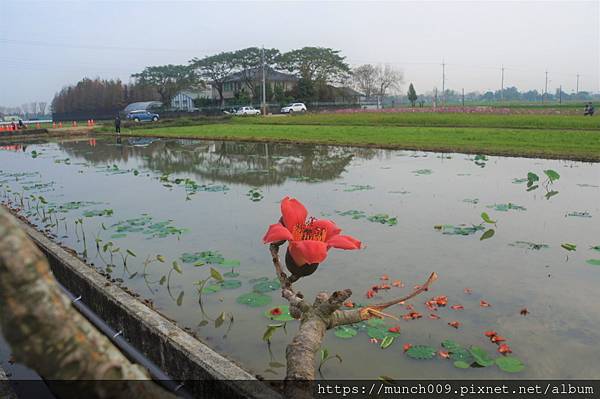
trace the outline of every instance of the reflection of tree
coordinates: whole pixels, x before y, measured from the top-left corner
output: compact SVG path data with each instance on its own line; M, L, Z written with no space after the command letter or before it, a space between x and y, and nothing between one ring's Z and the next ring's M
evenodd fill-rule
M312 180L329 180L337 178L354 157L369 159L379 154L379 150L304 144L261 143L251 142L180 140L157 140L142 147L131 145L139 143L139 139L123 139L123 145L115 145L114 141L100 140L92 150L87 142L79 141L64 142L59 145L70 155L82 157L89 162L104 164L134 158L139 160L145 167L163 174L195 175L210 180L227 183L240 183L256 186L275 185L284 183L289 178Z

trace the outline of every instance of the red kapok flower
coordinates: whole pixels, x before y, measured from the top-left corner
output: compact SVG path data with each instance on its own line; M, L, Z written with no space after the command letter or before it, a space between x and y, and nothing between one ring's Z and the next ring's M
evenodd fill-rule
M321 219L307 218L308 213L305 207L296 199L285 197L281 202L282 222L271 225L262 240L266 243L270 243L282 241L289 241L289 252L295 263L299 266L318 264L324 261L330 248L336 248L350 250L361 248L361 242L350 236L340 234L341 230L333 221Z
M271 309L269 313L274 316L278 316L282 314L282 310L278 307Z

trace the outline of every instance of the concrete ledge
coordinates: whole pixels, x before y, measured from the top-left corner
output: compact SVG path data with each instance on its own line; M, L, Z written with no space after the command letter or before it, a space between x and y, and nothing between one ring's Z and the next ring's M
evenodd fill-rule
M279 399L281 395L232 362L216 352L158 313L107 280L93 269L33 228L19 220L22 227L47 257L55 277L59 282L75 295L81 295L83 302L112 328L117 331L121 330L125 339L175 380L185 381L185 387L194 396L205 397Z

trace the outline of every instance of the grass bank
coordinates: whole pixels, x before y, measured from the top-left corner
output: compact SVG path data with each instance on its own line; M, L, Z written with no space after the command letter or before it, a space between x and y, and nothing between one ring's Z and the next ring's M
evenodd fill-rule
M494 128L535 129L551 129L564 130L569 129L600 130L600 116L586 117L582 115L511 114L505 115L499 114L453 113L417 112L359 112L347 114L312 114L258 118L259 117L240 117L232 118L232 123L245 125L249 124L272 125L307 125L368 126L407 126L430 127L471 127Z
M472 128L439 127L362 126L293 124L288 123L276 124L261 124L262 118L255 118L255 122L243 124L239 122L196 126L137 129L123 129L122 135L185 138L314 143L363 146L448 152L481 153L492 155L504 155L578 160L585 161L600 161L600 131L584 130L561 130L470 127ZM297 119L293 118L263 118L268 119Z

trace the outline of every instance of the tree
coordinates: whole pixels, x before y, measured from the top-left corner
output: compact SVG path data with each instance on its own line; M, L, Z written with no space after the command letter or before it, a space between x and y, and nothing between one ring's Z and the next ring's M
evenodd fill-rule
M410 83L409 88L407 94L408 99L413 107L415 106L415 102L417 101L418 97L416 92L412 83Z
M188 88L197 86L201 83L195 70L189 66L168 64L170 65L146 67L141 73L130 75L137 79L138 83L144 85L154 87L160 96L164 106L170 106L171 100L178 91Z
M41 115L45 115L47 103L45 102L40 101L38 104L39 108L39 112Z
M378 73L378 69L376 66L369 64L365 64L354 69L352 72L353 83L356 89L366 96L368 98L374 96L377 90L377 84L376 82Z
M334 83L341 81L350 73L350 66L344 61L345 57L341 56L339 50L334 50L330 48L316 47L304 47L304 48L291 51L283 54L278 58L277 63L280 68L287 70L298 75L298 77L308 82L321 84Z
M385 67L377 66L378 71L376 79L377 87L377 95L382 98L391 90L398 89L403 81L403 75L401 71L395 69L388 65L383 66Z
M238 50L233 53L233 59L232 61L236 69L239 69L242 81L244 85L248 90L252 98L256 98L259 91L260 91L257 86L261 86L262 76L263 54L263 49L256 47L251 47L239 50ZM267 71L275 64L275 60L281 55L278 49L264 49L264 64Z
M190 61L191 67L196 69L200 76L208 80L217 91L219 95L221 106L224 106L223 87L224 83L228 76L233 72L236 67L236 58L232 52L224 52L214 55L205 57L201 59L195 58Z

